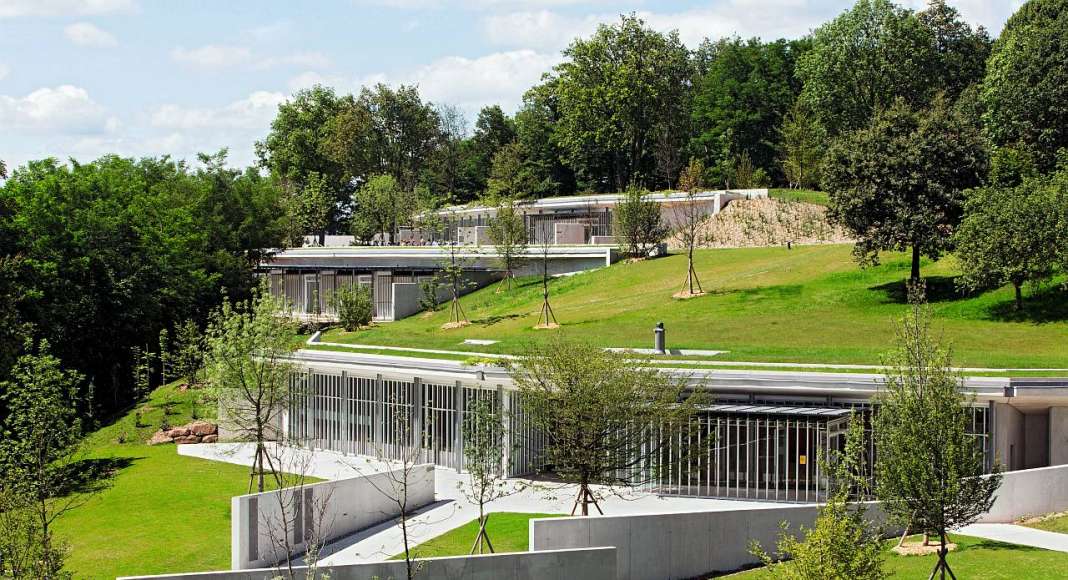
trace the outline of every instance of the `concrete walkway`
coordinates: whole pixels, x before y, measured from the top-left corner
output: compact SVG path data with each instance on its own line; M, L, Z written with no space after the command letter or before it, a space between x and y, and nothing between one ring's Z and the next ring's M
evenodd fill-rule
M410 545L414 546L458 527L476 518L478 514L477 506L466 499L461 489L470 485L469 476L439 466L435 471L436 502L425 508L409 519ZM401 527L393 520L361 532L336 540L324 549L320 558L321 564L344 564L379 561L403 552L404 547ZM658 496L644 493L630 493L620 496L607 494L600 503L605 513L614 515L690 511L718 511L743 508L782 506L781 503ZM311 453L303 449L285 448L271 445L270 452L287 469L326 479L333 479L366 475L386 469L389 464L372 458L321 451ZM488 512L510 512L566 514L570 512L577 490L576 486L517 478L512 481L515 494L487 505ZM254 445L242 443L178 445L180 455L251 466Z
M960 529L959 534L1003 542L1068 553L1068 534L1055 533L1012 524L973 524Z

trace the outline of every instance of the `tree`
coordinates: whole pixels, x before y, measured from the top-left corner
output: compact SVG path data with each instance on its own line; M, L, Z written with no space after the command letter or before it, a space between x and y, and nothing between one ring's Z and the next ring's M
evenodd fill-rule
M615 493L651 480L658 475L661 462L670 453L673 460L683 463L700 452L695 446L683 447L680 442L687 441L700 397L690 394L687 380L658 372L648 361L634 360L632 353L613 353L588 344L567 342L558 337L531 347L513 363L513 376L532 426L545 436L541 462L552 466L563 481L579 486L572 514L580 508L583 516L588 515L591 504L600 511L599 499L606 493ZM595 489L594 485L604 486L606 491Z
M286 304L271 294L267 288L261 287L251 299L231 305L228 301L213 315L206 333L208 373L212 389L220 405L220 419L237 439L255 443L255 455L249 482L250 493L254 482L259 492L264 491L266 469L272 474L280 470L272 462L265 443L278 434L280 419L289 400L293 365L288 356L297 348L292 340L298 328L290 316Z
M939 557L931 576L939 572L944 580L947 571L953 576L946 557L948 532L973 522L991 507L1001 481L1000 468L996 463L989 475L985 475L983 445L968 430L973 421L971 404L975 398L964 396L962 375L953 369L951 351L932 335L929 307L922 303L922 289L914 285L910 291L912 304L897 332L897 349L887 361L890 367L880 394L874 422L875 447L878 451L875 467L876 493L889 517L913 530L936 535L940 542Z
M1012 284L1015 295L1015 307L1018 312L1023 309L1022 287L1024 283L1046 280L1052 276L1057 260L1057 249L1063 235L1062 230L1063 199L1042 180L1033 179L1013 188L983 188L970 192L965 207L964 219L955 235L956 253L963 275L957 280L960 286L973 291L980 290L993 285Z
M192 385L197 385L201 382L206 348L204 337L195 321L188 319L176 326L174 350L174 371L178 376L183 377Z
M876 115L868 127L843 136L830 147L824 165L824 184L830 195L830 216L858 238L853 253L862 265L877 263L879 251L912 251L911 281L919 280L921 254L936 260L948 246L961 217L964 191L979 184L987 169L986 144L974 127L939 98L926 110L914 110L901 99Z
M535 197L544 197L553 193L570 194L576 190L575 171L563 162L563 150L556 136L556 125L560 117L559 105L555 93L556 81L550 79L533 87L524 94L522 106L515 116L516 136L523 171L530 175L529 183L536 185L535 190L528 192Z
M993 43L986 29L981 26L973 30L969 24L962 19L959 11L942 0L929 0L928 8L916 14L919 23L929 31L932 39L935 55L934 72L933 77L937 82L936 86L945 93L949 99L954 100L968 88L982 82Z
M353 332L370 324L373 317L373 302L370 291L365 287L358 285L344 285L334 290L329 302L336 312L340 323L346 331Z
M932 34L911 11L898 7L889 0L858 0L853 7L814 31L812 49L799 58L796 73L803 85L800 98L832 137L866 126L874 112L891 106L899 97L912 107L925 106L931 96L937 59Z
M651 247L663 240L667 233L667 228L663 225L659 203L646 198L650 195L647 190L631 187L624 194L613 210L614 232L623 253L633 259L647 255Z
M5 163L1 158L0 160L0 179L7 179L8 175L7 171L7 167Z
M497 206L495 215L489 220L488 235L493 244L499 266L505 271L505 276L498 288L497 293L507 288L511 290L516 268L522 264L527 247L528 233L523 214L518 209L515 201L503 198Z
M497 151L492 160L492 166L487 183L487 195L491 198L507 197L516 200L526 199L551 189L552 185L533 168L528 161L524 147L518 142L513 142L505 145Z
M780 556L790 555L789 563L774 557L754 542L750 551L763 561L773 577L791 580L881 580L889 575L884 571L882 529L868 519L865 504L852 502L854 498L866 499L870 480L870 467L867 463L867 449L863 418L855 415L851 417L843 451L832 451L830 457L822 456L819 460L824 471L829 474L830 491L826 503L820 507L813 528L802 527L803 540L792 534L784 524L777 547Z
M1068 101L1068 21L1068 0L1030 0L1008 19L1000 36L994 44L982 86L982 101L986 110L983 119L986 131L996 145L1022 145L1030 148L1036 159L1040 171L1048 171L1055 166L1058 148L1068 147L1068 109L1062 105Z
M353 217L353 232L358 238L369 240L379 233L384 243L388 234L390 243L396 243L399 225L412 222L418 205L417 197L413 192L402 189L396 179L390 175L377 175L370 178L356 193L356 211Z
M279 105L277 114L271 123L271 129L264 141L256 142L256 151L260 164L271 172L288 195L302 197L305 189L314 174L318 182L308 195L328 195L333 197L318 205L317 212L326 209L330 231L338 229L351 201L353 174L345 159L331 153L329 145L336 118L352 104L352 96L339 96L330 88L317 85L311 88L298 91L287 101Z
M8 413L0 421L0 495L16 513L9 516L17 526L14 530L5 530L3 535L22 533L3 544L5 551L14 549L21 553L8 554L0 553L0 571L17 562L27 577L50 578L69 577L61 572L66 551L55 539L52 528L57 519L85 499L70 495L72 480L76 475L77 453L82 434L81 422L78 417L79 387L84 378L76 372L65 370L58 359L52 355L47 340L36 346L26 345L27 354L19 358L13 370L11 380L0 385L0 396Z
M712 171L710 177L714 183L723 183L727 167L736 152L749 151L755 166L778 173L775 161L778 156L778 131L802 87L794 75L797 58L807 50L808 42L780 40L766 44L757 39L743 40L736 37L718 41L714 48L715 55L706 74L696 81L691 117L696 132L688 149Z
M459 168L462 192L454 201L462 203L472 200L488 188L496 157L502 149L516 140L516 128L514 120L508 117L498 105L491 105L481 109L475 124L474 134L461 144L461 158Z
M440 276L449 290L451 295L450 306L450 321L442 326L443 329L459 328L470 324L460 302L459 298L470 285L465 272L470 266L470 259L461 254L461 247L457 244L449 244L446 249L447 255L439 264Z
M337 204L337 195L329 189L329 185L320 173L313 172L305 177L304 183L300 189L289 194L287 201L287 210L291 223L290 244L298 246L303 245L304 236L310 234L316 234L320 246L324 245L326 233Z
M549 268L550 244L547 239L541 244L540 259L542 274L541 278L543 299L538 321L534 328L537 329L547 329L558 328L559 324L550 303L549 283L550 279Z
M686 192L686 200L675 202L672 206L677 230L680 240L687 250L687 273L683 291L679 292L674 296L685 298L704 294L694 266L693 257L694 251L701 235L701 227L709 218L708 202L699 202L696 197L701 187L701 182L704 171L704 165L698 160L693 158L680 177L680 188Z
M460 487L460 491L468 501L478 506L479 514L479 530L469 552L482 554L485 546L491 554L495 551L487 531L488 515L485 507L491 503L522 491L523 487L508 482L504 475L506 453L504 416L495 397L483 395L475 399L466 410L463 432L464 469L469 475L469 485Z
M812 189L818 187L826 140L826 134L814 115L801 100L798 100L786 115L780 128L783 172L790 187L798 189Z
M658 132L666 131L674 135L686 134L689 97L692 75L688 52L675 31L665 34L652 30L636 15L622 17L617 25L601 25L591 38L576 40L563 52L564 62L556 66L549 80L559 114L554 130L554 138L559 145L566 163L571 166L587 188L602 191L621 191L631 183L648 186L658 183L654 143Z

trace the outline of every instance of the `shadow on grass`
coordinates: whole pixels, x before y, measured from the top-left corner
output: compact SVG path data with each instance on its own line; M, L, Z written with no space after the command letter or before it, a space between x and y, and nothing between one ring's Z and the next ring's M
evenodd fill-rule
M471 321L473 325L484 326L491 326L504 321L523 317L523 314L513 313L514 314L500 315L494 315L478 319Z
M957 276L932 276L923 278L926 288L926 298L929 303L934 303L958 300L967 297L968 294L958 289L956 284ZM870 287L869 290L883 293L887 303L902 304L908 304L907 279L900 280Z
M802 292L802 285L777 285L723 292L727 294L735 294L745 301L762 300L772 299L773 300L796 298L800 296Z
M1035 290L1029 293L1025 291L1022 310L1016 310L1015 300L1007 300L997 303L989 309L990 317L996 321L1043 323L1058 322L1068 320L1068 291L1060 285Z
M73 494L92 493L97 492L108 487L115 476L122 470L131 466L142 457L115 457L113 458L93 458L80 460L63 467L64 475L59 479L64 482L64 486L57 491L56 497L65 497Z

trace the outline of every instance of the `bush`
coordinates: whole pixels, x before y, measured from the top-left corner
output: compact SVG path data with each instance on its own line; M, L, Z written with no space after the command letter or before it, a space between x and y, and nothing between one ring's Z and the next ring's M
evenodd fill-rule
M331 298L331 304L337 313L341 325L347 331L355 331L370 324L373 314L373 303L369 290L361 286L353 285L336 289Z
M614 211L614 232L623 253L628 256L634 258L647 255L650 248L661 241L669 232L662 222L659 204L647 198L649 191L632 187L626 191Z
M427 312L433 312L437 310L439 304L438 299L438 294L439 282L436 276L420 283L421 293L419 302L421 309Z

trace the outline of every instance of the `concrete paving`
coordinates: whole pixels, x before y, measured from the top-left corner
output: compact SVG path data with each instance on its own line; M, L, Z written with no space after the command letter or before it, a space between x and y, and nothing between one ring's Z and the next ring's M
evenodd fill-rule
M1009 543L1062 552L1068 552L1068 534L1055 533L1012 524L972 524L959 530L960 534Z
M410 545L414 546L463 525L477 517L477 505L467 500L462 491L470 486L469 476L439 466L435 473L437 502L421 510L408 520ZM781 506L781 503L658 496L646 493L608 494L603 488L601 505L606 514L618 515L691 511L718 511L745 508ZM402 530L394 520L335 541L322 551L320 562L324 564L345 564L378 561L403 552ZM365 475L386 469L390 464L372 458L321 451L312 453L301 449L272 446L270 452L289 470L299 469L309 475L326 479L332 479ZM570 512L577 489L574 485L517 478L511 481L514 494L498 500L487 506L489 512L509 512L566 514ZM181 455L251 466L254 448L250 443L180 445L177 450Z

